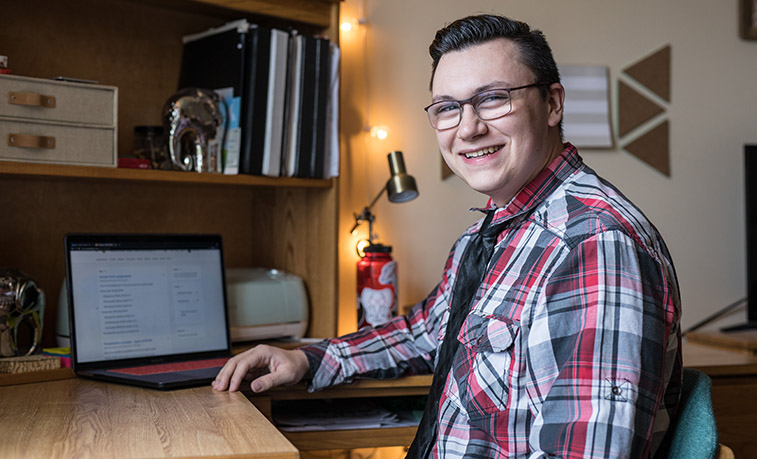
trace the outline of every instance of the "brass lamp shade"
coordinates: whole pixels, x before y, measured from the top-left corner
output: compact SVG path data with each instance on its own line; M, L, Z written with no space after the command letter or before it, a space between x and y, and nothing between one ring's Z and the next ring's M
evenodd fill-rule
M386 185L386 189L388 194L388 198L391 202L400 203L410 201L418 196L418 189L414 178L406 173L402 152L398 151L391 151L388 156L391 176Z

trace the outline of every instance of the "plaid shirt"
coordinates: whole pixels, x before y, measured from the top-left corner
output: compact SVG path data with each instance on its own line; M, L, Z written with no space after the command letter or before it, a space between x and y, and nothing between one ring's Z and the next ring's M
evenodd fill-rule
M473 305L456 339L461 342L451 368L438 413L439 430L433 454L440 457L558 457L567 458L652 457L659 447L680 398L681 368L678 286L670 256L657 230L632 203L585 165L573 146L566 143L564 151L505 207L497 209L493 222L510 221L501 235ZM378 328L365 328L347 336L304 347L310 363L310 390L314 390L360 378L389 378L433 372L437 349L443 340L458 266L465 248L479 230L480 220L457 240L447 260L442 280L429 295L409 312Z

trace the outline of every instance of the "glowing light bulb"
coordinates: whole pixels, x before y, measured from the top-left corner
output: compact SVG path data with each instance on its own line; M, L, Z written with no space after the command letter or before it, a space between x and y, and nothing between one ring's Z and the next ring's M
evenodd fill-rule
M340 25L340 27L341 31L346 32L356 31L359 26L359 22L358 19L354 18L350 18L343 21Z
M380 125L376 126L370 126L370 133L371 137L379 140L383 140L387 139L390 133L389 127L385 125Z

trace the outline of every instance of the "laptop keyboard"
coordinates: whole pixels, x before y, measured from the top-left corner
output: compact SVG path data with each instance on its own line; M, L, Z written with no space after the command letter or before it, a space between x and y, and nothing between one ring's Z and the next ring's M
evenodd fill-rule
M117 369L109 370L112 372L139 376L166 373L173 373L183 371L203 369L223 366L229 358L213 359L203 360L150 365L135 367Z

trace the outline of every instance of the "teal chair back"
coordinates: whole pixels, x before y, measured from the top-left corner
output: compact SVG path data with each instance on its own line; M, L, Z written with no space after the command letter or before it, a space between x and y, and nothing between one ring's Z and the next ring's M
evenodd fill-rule
M682 389L678 412L669 432L668 437L670 442L667 457L671 459L709 459L717 457L718 451L718 436L711 395L712 381L708 376L700 371L684 367L683 372Z

